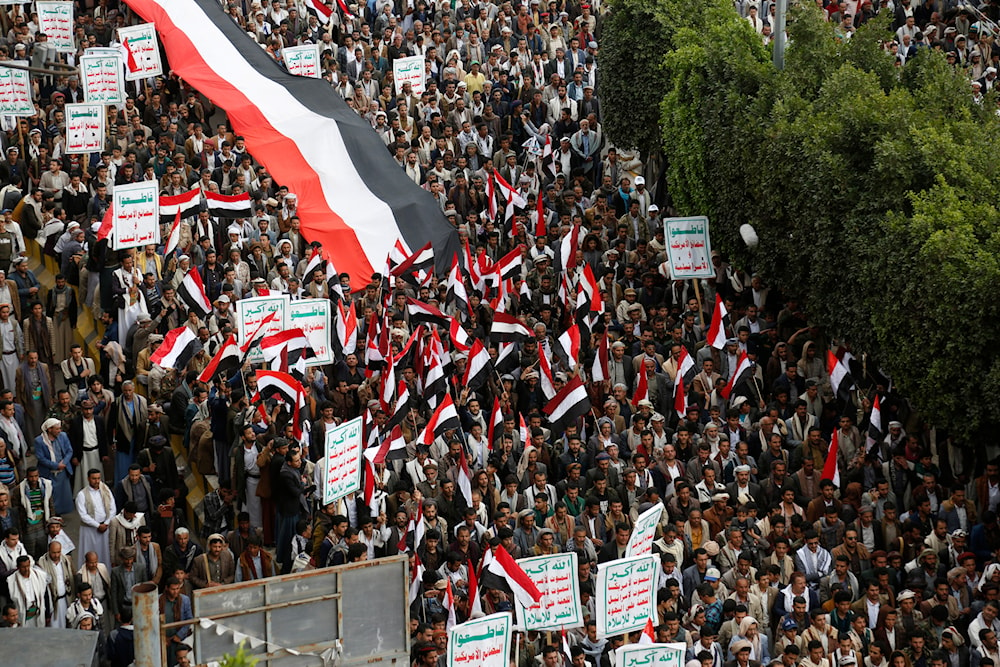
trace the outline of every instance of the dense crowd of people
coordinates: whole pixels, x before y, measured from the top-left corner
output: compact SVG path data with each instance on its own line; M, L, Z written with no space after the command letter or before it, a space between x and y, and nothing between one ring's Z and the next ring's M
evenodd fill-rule
M410 613L414 665L444 666L450 624L483 612L514 611L505 586L469 588L486 550L505 549L515 558L575 551L585 625L566 634L518 633L517 666L609 667L627 636L598 637L594 609L597 568L623 556L638 514L661 507L654 551L662 566L656 590L655 640L686 643L689 667L1000 667L1000 524L1000 466L937 436L884 377L811 322L800 295L782 293L713 252L714 276L698 282L669 279L663 217L636 152L612 145L603 132L597 66L604 7L558 0L503 3L372 2L337 8L325 23L305 1L229 2L226 11L279 62L285 46L320 43L325 80L383 137L389 154L457 229L465 254L458 291L445 274L328 277L298 225L296 193L274 181L203 91L192 90L175 73L132 84L122 108L108 107L106 151L66 155L64 104L84 101L77 76L32 74L36 113L4 125L0 194L0 627L70 627L99 634L95 664L128 665L133 660L132 586L147 581L158 585L164 623L191 620L193 590L407 553L415 572ZM302 410L257 391L256 364L198 381L235 327L238 300L268 293L340 301L355 312L359 329L354 352L331 330L336 362L304 372ZM191 190L252 193L253 218L217 220L205 209L182 221L179 248L166 256L162 245L115 251L97 233L116 185L157 180L164 196ZM932 35L989 91L996 76L991 32L934 4L888 3L903 60ZM406 454L374 463L372 490L322 504L324 436L329 429L363 415L371 448L400 433ZM0 12L0 56L28 59L37 67L59 58L26 5ZM116 0L75 3L77 50L115 43L115 28L140 21ZM586 386L591 411L569 423L550 421L552 397L577 380ZM197 334L196 352L175 369L152 361L166 334L182 326ZM413 54L426 58L426 92L395 91L392 61ZM384 391L385 362L365 345L372 326L387 327L394 373L411 398ZM464 387L471 340L485 343L496 365L485 381ZM828 16L848 33L874 11L869 1L827 4ZM189 271L197 271L214 310L204 318L177 293ZM166 631L168 665L191 665L189 625ZM739 0L736 8L767 36L773 4ZM439 308L457 327L411 323L413 301ZM420 437L446 396L454 400L458 421ZM499 313L516 318L527 333L509 344L492 327ZM495 172L516 190L524 206L490 201ZM830 350L854 372L836 392L826 364ZM59 272L51 281L30 268L36 250L53 259ZM521 259L509 281L485 278L511 252ZM578 352L567 353L563 333L575 326L584 332ZM587 272L595 281L591 312L579 312ZM99 335L85 347L77 333L85 316ZM837 476L822 474L830 456L836 456ZM717 296L729 315L715 324Z

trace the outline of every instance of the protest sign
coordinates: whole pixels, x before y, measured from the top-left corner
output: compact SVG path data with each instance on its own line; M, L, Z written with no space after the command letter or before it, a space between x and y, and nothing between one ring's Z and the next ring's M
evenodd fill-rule
M333 363L333 355L330 343L333 332L331 328L331 301L327 299L301 299L290 303L288 329L300 328L304 333L315 354L306 361L306 366L318 366Z
M325 432L325 451L323 460L324 474L323 504L326 505L353 492L359 491L361 487L361 461L363 446L363 417L358 417Z
M38 18L39 32L45 34L48 38L48 43L56 48L60 52L74 52L76 48L74 42L74 19L73 2L67 1L49 1L37 0L36 7Z
M80 66L85 97L86 102L93 104L110 105L122 105L124 101L124 86L123 65L120 53L116 50L109 53L93 53L88 49L80 59Z
M307 44L300 46L283 48L281 53L287 70L290 74L314 78L321 78L321 62L318 44Z
M671 278L676 280L715 277L715 269L711 261L711 252L708 217L703 216L685 218L668 218L664 220L668 260Z
M420 95L425 91L425 57L419 55L405 58L398 58L393 61L393 73L396 94L401 94L404 83L410 83L413 94Z
M597 631L599 637L607 637L633 631L640 630L644 627L648 618L655 618L655 587L658 576L658 562L655 556L646 556L619 559L603 564L598 572L596 588L597 592L596 611Z
M519 624L528 630L539 630L582 627L583 623L579 588L577 579L578 557L575 552L570 552L520 559L517 562L542 593L541 601L525 608L516 596Z
M259 332L258 339L284 331L288 326L288 317L290 298L286 293L277 295L245 298L236 301L237 325L237 340L240 346L245 345L249 336ZM250 361L256 363L263 361L263 356L258 345L251 350L249 357ZM262 322L277 310L278 315L261 328Z
M0 114L14 116L31 116L37 112L31 100L31 84L29 71L6 67L0 67ZM21 65L28 66L28 61L16 60L11 63Z
M687 647L686 643L667 643L659 644L644 644L625 645L615 651L615 667L684 667Z
M117 250L159 243L160 238L158 184L155 180L115 186L113 197L113 208L112 249Z
M632 533L626 548L625 556L629 557L645 555L652 553L652 545L655 538L656 529L662 516L663 507L661 503L657 503L637 517Z
M468 621L452 627L449 631L447 657L447 667L508 667L511 638L511 614L503 612Z
M118 37L122 44L123 56L126 67L125 79L129 81L155 76L162 75L162 64L154 24L149 23L125 28L118 28Z
M73 154L97 152L103 151L105 132L105 110L102 105L94 104L66 104L65 108L66 130L66 154Z

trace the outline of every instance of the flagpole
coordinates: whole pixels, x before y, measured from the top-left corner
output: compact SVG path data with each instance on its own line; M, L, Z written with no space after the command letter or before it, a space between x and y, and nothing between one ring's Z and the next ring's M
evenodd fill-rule
M694 284L695 293L699 308L698 315L699 313L699 324L703 329L705 325L704 318L704 311L700 288L700 279L694 278L692 280Z

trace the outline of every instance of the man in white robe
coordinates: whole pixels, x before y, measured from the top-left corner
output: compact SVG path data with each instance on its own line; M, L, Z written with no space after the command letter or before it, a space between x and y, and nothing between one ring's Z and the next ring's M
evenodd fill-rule
M109 536L108 531L111 520L117 513L114 497L110 489L101 479L101 471L92 468L88 473L88 486L78 493L76 499L76 508L81 520L78 552L80 565L84 565L86 553L92 551L96 553L100 562L106 565L111 565Z
M67 627L67 610L69 606L75 599L75 589L74 572L69 558L62 553L62 545L58 542L49 543L48 553L38 561L38 568L42 570L46 578L52 603L52 617L51 626L60 628Z
M44 573L33 567L29 556L25 555L17 559L17 570L8 576L7 584L10 597L18 612L18 621L19 627L46 627L46 622L52 615L52 605Z

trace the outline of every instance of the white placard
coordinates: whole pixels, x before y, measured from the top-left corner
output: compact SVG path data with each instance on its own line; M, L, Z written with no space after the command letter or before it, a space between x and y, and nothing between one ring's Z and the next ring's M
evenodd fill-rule
M110 105L124 105L124 84L123 63L121 55L116 49L108 53L92 53L88 49L80 59L80 66L85 97L86 102L93 104Z
M28 71L6 67L0 67L0 114L14 116L30 116L35 114L36 110L31 100L31 86L30 75ZM13 64L28 66L28 60L9 61Z
M287 70L290 74L320 79L322 73L320 53L318 44L308 44L303 46L287 47L280 51Z
M397 95L402 93L402 88L405 83L410 83L413 94L420 95L425 91L425 60L424 56L419 55L411 57L398 58L393 61L393 75L395 83L395 91Z
M49 44L53 45L59 52L74 52L76 48L74 42L74 19L73 2L65 1L50 1L36 0L36 7L39 23L39 32L44 33L48 38Z
M652 553L652 547L655 537L656 530L662 516L663 508L662 503L657 503L637 517L633 530L626 548L625 556L629 557L646 555Z
M540 630L583 627L584 623L578 581L578 555L574 552L568 552L521 559L516 561L542 593L541 601L527 608L522 605L516 596L518 624L528 630Z
M711 261L711 250L708 218L703 216L684 218L668 218L663 221L671 279L710 278L715 276L715 269Z
M306 366L319 366L333 363L333 354L331 344L333 332L331 325L331 309L332 303L329 299L309 298L290 302L288 329L300 328L304 332L316 356L307 359Z
M66 153L73 154L101 152L104 146L105 128L105 107L98 104L66 104L65 108L66 112Z
M363 450L363 417L358 417L326 432L324 456L322 463L324 470L323 504L326 505L361 489L361 461Z
M158 185L156 181L146 181L115 186L113 194L113 213L112 248L116 250L153 244L159 244L160 238Z
M287 329L290 298L286 293L266 296L254 297L241 299L236 302L237 324L237 332L238 342L241 346L245 345L247 338L257 332L264 320L277 311L278 315L264 326L259 333L260 338L279 333ZM251 363L263 362L263 356L258 345L257 346L252 349L248 358Z
M472 620L454 626L448 631L447 662L448 667L509 667L509 658L511 639L511 614L503 612Z
M615 651L616 660L615 667L684 667L687 647L686 643L643 644L624 645Z
M125 28L118 28L118 36L122 46L122 54L125 65L125 79L129 81L155 76L162 75L162 64L154 24L149 23Z
M640 630L646 625L647 618L655 618L656 599L655 590L658 577L658 562L655 556L641 556L630 558L623 558L603 564L598 572L597 581L596 617L598 637L607 637Z

